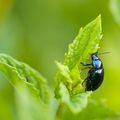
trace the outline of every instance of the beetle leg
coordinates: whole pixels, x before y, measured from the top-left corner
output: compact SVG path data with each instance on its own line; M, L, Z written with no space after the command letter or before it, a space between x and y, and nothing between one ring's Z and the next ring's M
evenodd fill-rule
M85 66L89 66L93 64L89 64L81 62L82 65Z
M84 67L86 68L82 68L82 70L90 69L92 67Z
M82 87L83 85L87 80L87 77L82 83Z

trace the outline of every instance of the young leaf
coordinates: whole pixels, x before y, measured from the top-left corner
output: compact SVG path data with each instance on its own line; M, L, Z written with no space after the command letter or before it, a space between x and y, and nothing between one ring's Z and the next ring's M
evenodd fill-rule
M80 93L72 96L70 95L68 90L65 85L61 83L60 86L60 90L61 102L67 104L65 105L69 105L68 106L73 113L77 113L81 111L81 110L87 106L88 98L90 96L91 92L84 93Z
M98 17L83 28L80 29L80 31L75 39L72 44L69 45L68 51L65 55L64 65L58 62L57 61L57 65L59 70L56 76L56 87L55 94L57 98L58 98L67 105L71 110L71 111L76 113L79 112L87 105L88 97L90 94L89 92L85 92L82 90L84 90L82 86L82 80L80 74L81 71L80 62L84 62L89 56L91 54L97 51L99 46L99 43L101 39L101 16L98 16Z
M40 97L43 102L47 102L49 97L48 87L47 85L47 81L36 71L26 64L18 61L9 56L4 54L0 54L0 70L6 75L8 79L16 89L20 90L20 87L17 86L21 86L21 88L27 88L31 93L31 94L37 98L39 98Z
M96 52L99 46L99 43L101 39L101 16L98 16L97 18L83 28L81 28L77 36L73 42L73 43L69 45L68 51L65 56L64 64L68 66L70 70L74 68L75 66L80 64L80 61L85 60L86 60L91 53Z

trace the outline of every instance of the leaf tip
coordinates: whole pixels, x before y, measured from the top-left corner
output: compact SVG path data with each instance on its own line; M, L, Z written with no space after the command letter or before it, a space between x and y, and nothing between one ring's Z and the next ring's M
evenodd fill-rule
M99 23L101 27L101 15L100 13L96 19Z
M101 21L101 15L100 13L97 17L98 20Z

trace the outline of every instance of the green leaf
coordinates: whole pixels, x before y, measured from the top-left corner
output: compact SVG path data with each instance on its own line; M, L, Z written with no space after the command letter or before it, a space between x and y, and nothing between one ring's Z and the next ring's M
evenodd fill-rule
M69 45L69 47L68 51L65 56L64 64L68 66L70 70L74 68L77 65L79 65L80 61L85 60L86 60L91 53L96 52L99 47L99 43L101 39L102 35L101 34L101 16L98 16L97 18L83 28L81 28L77 36L73 42L73 43Z
M110 0L110 9L113 16L117 24L120 25L120 0Z
M72 79L70 75L70 72L68 66L62 65L61 63L57 62L56 63L56 64L60 72L61 76L63 76L66 80L68 83L72 83Z
M15 89L16 107L17 115L17 119L22 120L53 120L55 116L55 111L56 107L51 105L54 100L53 97L49 96L51 95L51 92L49 90L46 79L43 77L35 70L26 64L22 62L20 62L7 55L3 54L0 54L0 69L7 77L10 82L16 89Z
M69 119L70 120L79 120L77 119L84 120L119 120L120 118L120 113L117 113L117 112L110 109L107 105L107 103L102 100L101 101L95 100L89 100L89 104L88 105L83 111L78 114L74 115L75 114L72 114L68 109L65 115L64 116L63 120Z
M61 83L60 86L60 90L61 102L67 104L70 109L73 113L77 113L81 111L82 111L82 109L86 107L88 102L88 97L90 96L91 92L84 93L80 93L76 95L71 96L69 93L69 92L65 85Z
M65 55L65 57L64 64L57 62L56 63L58 68L58 72L56 76L56 87L55 92L56 98L58 98L67 105L71 110L72 111L76 113L81 111L84 107L86 107L88 101L87 99L91 92L85 92L83 87L82 84L82 80L80 75L81 73L81 69L80 62L82 62L86 61L90 54L97 52L98 48L99 48L99 44L102 37L101 32L102 31L101 26L101 16L98 16L98 17L83 28L80 29L80 31L75 39L72 44L69 45L68 51Z
M8 79L16 89L18 89L19 92L23 87L23 89L26 88L34 97L42 99L40 100L46 103L47 101L48 103L49 95L49 94L47 82L37 71L31 68L31 67L24 63L18 61L9 56L4 54L0 54L0 70L6 75ZM20 86L22 87L19 87Z
M31 94L28 90L29 89L23 88L19 91L16 91L15 94L16 99L17 115L19 119L20 120L54 120L54 109L49 106L50 105L43 104ZM17 86L21 88L21 84L20 86Z

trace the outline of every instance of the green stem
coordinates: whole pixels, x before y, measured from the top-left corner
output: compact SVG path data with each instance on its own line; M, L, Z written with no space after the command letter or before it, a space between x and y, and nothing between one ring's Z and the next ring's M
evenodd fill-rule
M60 104L57 111L56 116L56 120L62 120L63 112L64 112L65 104L64 103L60 103Z

